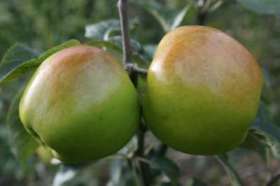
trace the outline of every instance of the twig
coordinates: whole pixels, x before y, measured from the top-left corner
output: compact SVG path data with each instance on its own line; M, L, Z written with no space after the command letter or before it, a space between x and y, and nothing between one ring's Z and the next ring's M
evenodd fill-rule
M129 63L125 65L126 70L129 72L134 72L140 75L142 75L146 76L147 74L147 70L143 68L138 67L138 66L137 64Z
M128 26L127 4L127 0L118 0L118 7L120 20L122 39L123 60L123 64L126 69L127 70L134 85L135 86L137 86L137 78L138 74L146 74L146 70L140 68L136 65L131 63L131 48L129 39ZM144 157L145 137L145 126L143 122L139 120L140 124L140 128L137 135L138 139L138 148L134 155L134 156L139 157ZM139 165L139 170L142 181L143 186L149 186L149 177L148 172L149 174L148 168L149 168L145 163L141 162Z
M141 122L140 125L140 130L139 128L137 136L138 138L138 148L135 153L134 155L136 160L139 158L141 158L145 159L144 157L145 139L145 134L146 130L145 126L143 122ZM143 162L139 162L139 171L141 175L142 179L142 182L144 186L149 186L150 184L149 178L150 178L149 174L150 170L149 169L149 165Z
M276 184L280 179L280 174L278 174L274 176L268 181L267 186L272 186Z
M118 6L120 21L121 28L122 40L123 59L123 64L125 65L129 63L130 63L131 52L131 48L129 38L128 27L128 23L127 6L127 0L119 0L118 2Z
M205 25L208 13L208 11L209 10L205 9L205 4L206 4L208 0L198 0L198 13L196 19L197 24L200 25Z

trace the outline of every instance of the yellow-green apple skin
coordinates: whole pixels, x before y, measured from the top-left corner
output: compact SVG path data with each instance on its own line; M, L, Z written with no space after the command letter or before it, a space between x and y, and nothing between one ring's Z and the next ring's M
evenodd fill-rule
M238 42L226 34L216 29L202 26L184 26L176 29L165 35L160 42L148 71L146 94L144 98L144 114L148 125L152 132L164 143L178 150L186 153L202 155L209 155L222 153L232 149L240 144L246 136L248 128L254 120L258 108L262 85L262 74L259 66L249 51Z
M127 74L119 62L108 53L100 49L84 45L80 45L61 50L47 58L40 66L31 79L27 86L21 99L19 108L21 120L27 130L44 145L49 147L59 159L67 163L81 163L101 158L114 153L124 146L134 134L138 124L139 114L137 93Z

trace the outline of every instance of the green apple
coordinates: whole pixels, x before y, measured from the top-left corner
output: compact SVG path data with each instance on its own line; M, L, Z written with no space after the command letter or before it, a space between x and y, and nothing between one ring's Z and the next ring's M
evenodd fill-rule
M172 31L163 37L156 51L153 61L149 68L148 73L146 94L144 100L144 115L149 127L156 136L164 143L180 151L192 154L209 155L222 153L232 149L239 145L244 139L250 125L254 120L258 108L263 80L260 68L256 61L250 52L238 42L226 34L216 29L202 26L183 26Z
M61 50L47 58L40 66L28 84L21 99L19 108L20 114L20 118L26 129L42 144L49 147L56 154L57 158L67 163L81 163L101 158L114 153L126 144L134 134L138 125L139 113L137 93L126 72L118 61L108 53L100 49L84 45L80 45Z

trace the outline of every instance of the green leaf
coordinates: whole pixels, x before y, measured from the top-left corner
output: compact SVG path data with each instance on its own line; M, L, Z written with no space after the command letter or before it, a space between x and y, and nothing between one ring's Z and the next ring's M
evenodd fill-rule
M120 23L118 19L109 19L107 20L102 21L92 24L86 25L85 30L85 37L97 40L107 40L108 37L111 37L111 35L121 35L121 32ZM138 19L130 19L129 24L129 31L133 31L137 26L139 23Z
M261 134L258 134L257 129L250 129L245 139L241 145L240 147L243 148L251 150L253 150L259 153L263 160L267 161L267 151L269 146L267 145L265 141L265 137Z
M164 31L167 32L169 31L171 27L164 15L168 15L169 18L170 14L170 11L166 10L161 4L155 1L132 1L132 3L136 4L136 5L141 7L153 16L158 22L161 26Z
M0 79L3 79L7 74L18 66L21 65L22 62L25 61L29 60L37 56L38 56L38 52L36 52L30 48L20 43L16 43L16 44L9 48L4 55L4 56L1 61L0 66Z
M27 60L21 60L17 57L16 52L14 54L13 50L9 50L7 55L10 56L8 59L4 57L4 61L3 64L11 63L15 60L18 60L17 64L12 67L14 68L10 68L9 71L5 70L4 69L2 74L1 72L0 74L0 84L14 79L17 78L23 74L31 71L35 69L48 57L54 53L62 49L66 48L80 44L80 42L76 40L70 40L60 45L54 47L48 50L37 57L26 61ZM2 72L2 68L0 66L0 71Z
M188 11L191 7L190 5L186 5L176 16L173 21L172 25L171 26L171 30L176 28L176 27L180 26L184 19L184 18Z
M230 179L231 185L234 186L242 186L243 184L241 180L241 179L236 171L232 165L230 164L228 156L225 154L221 155L215 156L218 161L224 168L228 175Z
M26 130L24 128L19 118L19 113L18 109L19 101L23 91L23 89L18 92L18 93L15 97L10 106L8 112L6 120L6 123L8 127L9 131L9 140L11 148L13 153L19 161L21 165L23 168L27 167L28 163L28 161L33 154L35 150L38 146L38 143L34 140L32 136L28 134Z
M171 160L166 157L162 156L156 156L152 158L149 161L153 169L160 170L164 175L168 177L170 181L169 182L173 184L171 185L178 185L178 181L180 176L180 170L176 164Z
M271 155L275 158L280 159L280 128L276 125L273 122L268 108L266 104L262 101L260 105L256 120L254 124L250 129L246 138L244 141L240 146L258 152L264 160L268 161L270 156L267 155Z
M217 1L213 1L210 6L208 10L209 12L213 12L217 10L224 2L223 0L215 0Z
M176 10L178 9L173 9L167 8L161 4L155 1L132 1L132 3L136 4L136 5L141 7L153 16L161 26L164 32L168 32L173 29L177 27L182 23L184 18L187 14L190 7L192 7L192 4L190 3L185 6L182 10L178 11Z
M102 48L103 48L107 49L105 48L111 49L120 53L122 52L122 51L121 47L112 42L108 41L98 40L92 40L87 43L87 44Z
M108 30L118 30L120 29L120 25L119 20L115 19L111 19L103 21L94 24L88 25L85 28L85 37L89 38L93 38L99 40L99 39L102 40L104 39L104 34L105 36L107 31L108 33Z
M117 44L111 41L97 40L92 40L88 42L87 43L87 44L98 47L103 48L110 51L111 50L115 52L120 55L122 55L122 47ZM131 59L132 57L132 61L138 64L144 66L142 65L147 65L147 63L143 56L140 55L136 53L133 53Z
M17 65L22 61L25 61L32 58L37 56L38 54L38 52L32 49L21 43L16 43L7 50L2 59L0 63L0 68L12 68L12 66Z
M146 45L144 46L145 54L146 54L148 59L151 60L152 60L153 57L156 50L156 47L158 46L154 45Z
M278 140L274 137L268 133L262 130L258 129L250 129L249 133L245 141L246 147L250 149L254 150L258 152L266 159L267 159L266 154L267 150L274 158L279 159L280 159L280 144Z
M188 179L188 180L185 186L207 186L207 184L206 184L197 178L192 178Z
M107 186L141 186L142 184L140 179L140 175L137 173L137 169L135 164L131 161L129 160L125 161L122 159L117 159L111 162L110 176L110 179L107 184Z
M280 1L278 0L236 0L246 8L260 14L269 14L280 15Z
M264 102L261 102L260 105L256 120L253 126L251 127L254 128L259 129L267 133L280 142L280 128L276 125L273 123L269 110L267 106Z
M144 49L142 47L141 44L139 42L133 39L130 39L130 45L132 49L133 52L139 52ZM120 36L115 36L107 38L107 41L112 42L119 46L120 48L122 45L122 37Z
M70 180L74 179L78 172L76 168L74 167L62 165L61 166L55 176L53 181L52 186L59 186L68 185L67 182L72 181Z

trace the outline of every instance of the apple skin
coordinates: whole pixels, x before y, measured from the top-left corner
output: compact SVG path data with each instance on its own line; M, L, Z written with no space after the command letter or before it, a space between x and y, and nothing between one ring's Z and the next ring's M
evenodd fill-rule
M84 45L80 45L61 50L47 58L39 67L28 84L21 99L19 108L20 114L20 118L25 127L40 143L51 148L58 158L64 162L71 164L82 163L93 160L99 159L116 152L127 143L134 134L138 125L139 116L138 99L137 93L125 70L119 62L108 53L100 49Z
M259 105L259 101L263 82L262 73L259 66L249 51L238 42L226 34L214 28L202 26L184 26L178 28L164 36L160 42L148 71L146 92L144 98L144 115L148 125L151 130L161 141L177 150L187 153L199 155L210 155L223 153L237 147L245 138L250 125L254 120Z

